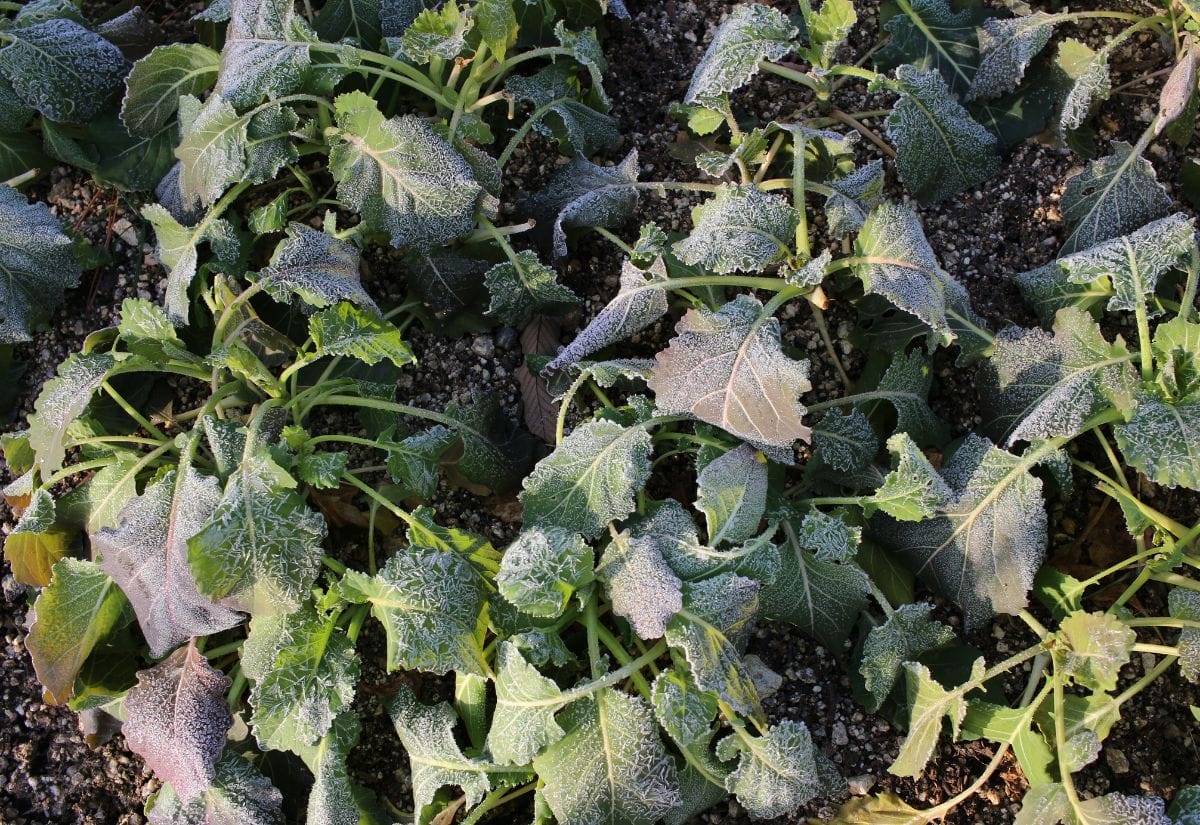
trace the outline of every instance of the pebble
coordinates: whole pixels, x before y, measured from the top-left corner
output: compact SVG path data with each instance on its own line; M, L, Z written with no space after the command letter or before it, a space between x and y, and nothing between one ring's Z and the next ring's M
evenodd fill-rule
M494 355L495 349L495 343L492 337L487 335L482 335L475 338L471 346L471 350L478 356L482 358L490 358Z
M843 722L838 721L833 724L831 732L831 741L836 746L844 746L849 744L849 738L846 726Z
M1124 774L1129 772L1130 768L1130 764L1129 760L1122 750L1114 746L1110 745L1104 749L1105 758L1108 764L1114 773L1119 774Z
M847 780L850 793L855 796L866 796L874 786L876 782L875 776L868 774L851 777Z

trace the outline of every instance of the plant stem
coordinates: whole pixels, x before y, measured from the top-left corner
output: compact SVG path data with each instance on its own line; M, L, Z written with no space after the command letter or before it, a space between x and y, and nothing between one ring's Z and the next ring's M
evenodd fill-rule
M603 227L597 226L591 228L607 240L615 245L620 249L628 256L633 257L633 248L626 243L618 235Z
M1190 321L1195 313L1195 302L1198 284L1200 280L1200 247L1194 244L1191 250L1187 278L1179 312L1184 321Z
M102 384L102 388L121 408L125 413L147 431L160 443L171 441L165 434L138 411L116 390L112 386L106 379Z
M760 70L801 84L814 91L822 91L819 81L805 73L761 58L757 65Z
M556 445L561 444L564 436L566 418L571 404L575 395L587 379L587 372L582 372L567 389L561 400L556 420L555 441Z

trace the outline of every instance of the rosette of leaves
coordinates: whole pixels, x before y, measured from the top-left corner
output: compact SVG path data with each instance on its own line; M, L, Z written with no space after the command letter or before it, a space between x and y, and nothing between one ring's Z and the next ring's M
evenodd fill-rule
M545 28L528 4L509 0L460 0L436 5L331 1L314 12L287 0L235 0L203 20L219 24L222 42L218 53L198 44L175 44L155 49L135 66L128 79L122 114L130 129L178 128L173 167L156 189L161 203L143 210L158 235L160 258L172 273L167 312L177 324L188 321L191 284L215 271L242 266L235 243L244 224L256 238L278 233L331 207L361 218L340 237L398 248L412 299L423 304L429 317L445 324L459 313L476 325L495 319L522 325L532 313L559 312L575 299L531 250L514 250L509 239L532 226L493 227L505 166L531 131L554 141L568 154L607 151L619 140L600 79L605 66L594 28L570 28L569 20L595 20L583 2ZM491 320L480 317L491 296ZM543 12L558 8L547 0Z

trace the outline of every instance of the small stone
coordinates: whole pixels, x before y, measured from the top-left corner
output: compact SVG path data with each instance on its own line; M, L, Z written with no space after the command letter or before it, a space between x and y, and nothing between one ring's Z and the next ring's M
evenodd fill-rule
M833 724L831 732L831 737L832 743L836 746L844 746L850 743L846 727L843 722L838 721Z
M482 358L490 358L494 355L495 349L495 344L493 340L490 336L483 335L475 338L471 346L472 351L478 356Z
M847 780L850 793L855 796L864 796L868 794L875 784L876 780L873 775L866 774L852 777Z
M517 341L518 337L517 331L512 327L508 326L504 326L496 333L495 340L495 344L502 349L507 350L512 348Z
M1104 752L1110 768L1117 774L1121 774L1128 773L1130 769L1130 762L1124 753L1120 749L1113 747L1107 747Z
M783 677L768 667L758 656L751 654L744 657L743 662L746 671L761 698L766 698L776 693L783 684Z

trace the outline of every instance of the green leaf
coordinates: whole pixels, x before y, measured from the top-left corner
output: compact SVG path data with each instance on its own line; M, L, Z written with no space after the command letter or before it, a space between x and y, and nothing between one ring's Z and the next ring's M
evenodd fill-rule
M179 326L187 325L189 313L188 289L197 272L198 264L197 244L207 241L215 248L226 241L223 235L228 226L225 222L200 223L193 227L184 227L159 203L142 206L141 215L154 226L157 240L157 255L159 260L168 271L164 302L171 321Z
M293 294L311 306L328 307L344 300L372 310L377 307L362 285L359 272L360 254L357 247L332 235L294 222L288 229L288 236L275 251L268 266L261 271L260 276L266 290L275 300L286 303Z
M855 246L857 256L867 259L854 265L854 271L863 282L866 292L881 295L898 308L913 315L929 327L946 343L957 336L946 313L961 302L970 305L963 288L942 270L933 251L925 237L918 217L910 208L885 202L870 213L856 239Z
M1039 329L1025 330L1013 326L1001 331L995 338L995 351L990 361L989 381L994 381L985 397L990 414L987 428L1001 443L1010 446L1017 442L1079 435L1086 420L1110 406L1112 397L1125 393L1135 380L1130 362L1134 358L1122 344L1108 344L1096 323L1085 311L1069 307L1060 310L1056 316L1053 336Z
M34 621L25 640L36 674L44 689L44 700L49 704L63 704L71 697L76 676L97 643L116 627L127 621L128 602L115 583L92 562L65 557L54 563L50 585L40 592L34 604Z
M172 120L179 108L179 99L185 95L199 96L210 88L216 79L220 63L220 55L202 44L194 43L176 43L155 48L150 54L135 63L126 81L126 92L121 105L121 120L131 134L150 137L157 133Z
M744 444L708 463L698 475L696 505L707 517L709 544L717 546L723 543L740 543L756 535L766 508L768 477L766 461L754 448Z
M525 660L515 645L508 641L500 642L497 655L496 706L487 740L487 747L493 759L500 764L526 765L543 750L561 739L566 734L553 717L566 703L560 699L562 694L555 683L541 674Z
M674 244L674 253L686 264L714 272L758 271L786 257L792 245L799 217L795 209L782 197L765 193L753 186L724 185L717 188L715 196L693 209L693 230L688 237Z
M1061 200L1061 210L1070 232L1060 254L1067 254L1090 248L1110 239L1128 234L1152 221L1165 216L1171 210L1171 201L1165 190L1156 179L1153 166L1143 158L1134 154L1129 144L1121 141L1113 141L1113 154L1090 162L1085 169L1068 178Z
M369 365L374 365L386 360L399 368L416 360L398 328L375 313L346 301L340 302L311 316L308 326L318 354L355 358Z
M557 528L528 527L505 550L495 581L500 594L523 612L533 616L551 618L562 615L572 595L592 580L593 551L578 534Z
M1057 19L1055 15L1037 12L1029 15L1005 19L994 18L986 19L978 30L982 57L965 99L994 98L1013 91L1019 84L1029 64L1045 47L1051 39Z
M738 802L755 818L763 819L789 814L816 796L830 795L840 792L843 783L832 764L813 744L809 731L803 722L785 720L770 726L765 736L754 737L738 732L717 743L717 756L723 760L738 758L738 766L726 779L727 790L736 795Z
M932 518L940 506L953 495L946 483L937 473L917 445L907 433L898 432L887 441L888 450L895 456L896 465L864 506L865 515L872 516L878 509L897 520L917 522Z
M997 743L1010 743L1021 767L1031 785L1035 786L1051 782L1056 775L1057 761L1046 739L1041 732L1031 727L1032 718L1037 709L1033 706L1016 709L994 704L980 699L973 699L967 702L967 712L961 723L961 738L965 740L984 738Z
M1095 51L1076 39L1067 38L1060 45L1055 61L1055 66L1059 84L1063 88L1059 122L1059 135L1065 140L1069 131L1080 129L1090 116L1096 105L1109 97L1112 89L1108 61L1109 52L1106 48Z
M761 721L765 720L754 683L742 662L740 650L747 641L758 610L759 582L731 573L723 573L700 582L689 582L683 585L683 604L666 626L665 638L672 647L681 650L690 666L692 678L699 690L718 696L738 713Z
M482 580L462 553L411 547L392 556L375 577L352 570L347 572L341 583L342 594L351 602L372 604L372 613L384 626L386 633L386 658L388 671L401 668L446 673L452 670L482 675L487 672L481 644L487 621L483 613L486 591Z
M1200 628L1192 627L1181 628L1176 646L1179 652L1179 668L1185 678L1194 683L1200 680ZM1178 587L1171 590L1168 597L1169 613L1171 617L1195 622L1200 620L1200 593Z
M949 627L930 618L932 605L925 603L899 605L883 624L872 628L863 645L863 659L859 669L870 697L868 707L874 711L881 707L902 673L904 663L913 661L922 654L954 642L954 633Z
M221 500L208 523L188 541L188 558L200 592L230 607L256 615L273 615L294 611L307 594L318 572L327 528L323 517L308 507L290 478L281 479L282 471L262 454L245 454L237 471L230 477Z
M875 55L875 63L879 68L887 70L911 63L918 70L937 70L955 94L965 94L970 87L980 62L980 51L975 31L992 13L973 4L952 4L946 0L909 0L910 12L897 14L887 21L884 27L892 39Z
M481 38L497 61L504 62L508 47L515 41L518 30L517 20L513 8L513 0L478 0L474 6L473 13L475 28L479 33Z
M920 445L942 444L947 438L947 427L932 411L927 401L933 378L933 365L931 359L919 348L906 352L897 353L874 389L863 393L869 400L889 402L896 412L896 431L907 433Z
M430 499L437 490L438 464L444 453L458 440L453 432L440 424L408 437L399 442L388 444L388 470L393 482L402 485L404 489L421 498Z
M630 825L651 825L682 803L676 770L662 745L652 711L642 699L607 688L571 706L558 720L567 733L533 760L533 766L543 784L542 793L558 823L626 823Z
M90 402L93 394L118 366L115 358L107 353L72 354L59 365L56 377L46 382L34 403L34 414L29 417L29 443L36 455L38 468L43 477L48 477L62 467L66 452L64 442L67 428L84 410Z
M230 20L226 32L216 93L240 109L256 105L264 98L272 99L295 92L302 84L310 63L309 45L313 37L304 21L296 15L293 0L239 0L231 5Z
M627 620L637 635L643 639L654 639L664 635L668 622L682 606L682 583L665 561L659 545L651 537L631 537L629 531L623 531L615 537L605 550L595 575L603 582L614 614Z
M1136 400L1132 414L1127 423L1115 427L1116 440L1123 456L1130 465L1156 483L1171 487L1182 486L1192 489L1200 489L1200 398L1193 396L1186 400L1174 403L1142 394Z
M222 496L216 480L189 467L182 471L172 470L145 488L143 495L134 498L120 510L119 527L102 529L92 535L93 550L100 556L99 568L112 577L130 600L153 656L161 657L190 638L208 636L240 624L244 617L201 594L188 562L188 542L212 516Z
M696 69L684 99L686 103L724 109L726 107L711 105L725 95L745 85L757 73L760 60L779 60L793 50L797 30L779 10L757 3L737 5L716 31L710 44Z
M1175 399L1187 397L1200 390L1200 325L1178 317L1157 326L1152 339L1152 350L1160 372L1159 384L1166 390L1168 397Z
M374 100L362 92L352 92L336 97L337 128L330 151L330 171L338 183L338 198L361 213L370 229L389 234L392 245L428 249L440 246L473 230L476 207L483 190L464 159L422 120L412 115L385 119Z
M453 60L466 48L466 36L472 25L472 17L463 14L457 2L448 2L440 9L425 8L417 14L413 21L404 31L399 44L400 53L417 65L428 64L432 59Z
M337 42L349 37L365 48L373 49L379 46L382 35L381 10L384 0L328 0L313 20L313 28L322 40L328 42Z
M676 326L677 335L666 349L657 354L653 373L647 384L654 393L659 412L665 415L689 415L719 427L757 447L790 449L797 439L809 440L811 430L800 421L806 410L797 398L810 389L807 361L794 361L781 351L779 320L762 316L763 305L753 297L741 295L714 313L706 307L690 310Z
M486 272L485 281L492 298L487 314L508 325L519 328L526 324L533 313L558 315L579 303L579 298L568 288L558 283L556 272L542 264L534 251L521 251L511 260L497 264Z
M1063 669L1076 683L1094 690L1111 691L1115 689L1120 668L1127 662L1136 639L1136 633L1111 614L1075 612L1060 623L1059 636L1064 645L1062 656Z
M886 121L887 136L897 148L897 165L901 179L907 188L924 207L946 199L982 182L1000 170L996 137L971 118L969 113L954 98L940 75L932 71L922 72L910 66L900 66L896 76L901 96Z
M542 527L558 527L592 538L599 536L610 522L623 519L636 509L635 495L649 478L651 441L645 428L637 426L627 428L611 421L600 420L585 423L576 428L549 456L541 461L526 479L521 497L526 524Z
M854 29L858 19L852 0L824 0L820 8L807 19L808 39L818 65L827 66L832 64L840 47Z
M944 718L949 718L954 739L958 737L961 724L967 711L967 703L964 695L958 690L947 690L933 678L926 666L915 662L905 662L904 667L910 712L908 733L894 762L887 770L894 775L915 778L920 776L933 753L942 730ZM972 669L972 679L982 676L985 662L979 658Z
M127 70L125 58L118 47L73 20L58 18L28 25L8 27L4 32L7 43L0 51L0 72L11 84L19 98L51 121L74 124L86 124L106 107L120 87Z
M16 132L0 131L0 180L7 180L22 174L29 170L43 168L50 162L44 153L43 141L34 133L23 131ZM5 122L2 117L0 117L0 122ZM4 81L0 75L0 82Z
M470 408L463 408L455 401L446 406L445 415L460 423L455 428L463 443L463 452L454 467L470 481L487 486L497 493L507 493L524 478L531 463L535 438L525 431L519 429L513 417L501 409L495 395L486 395L476 399Z
M1174 269L1184 268L1195 244L1195 230L1193 220L1181 212L1155 221L1133 232L1059 259L1058 264L1072 282L1093 284L1107 278L1114 292L1107 305L1107 309L1134 311L1152 297L1158 285L1159 278Z
M171 122L152 135L145 137L132 135L121 122L115 112L105 112L90 121L82 130L61 126L49 121L43 123L44 146L48 154L64 162L88 171L97 182L124 190L137 191L151 191L175 163L174 149L179 139L179 129Z
M300 756L315 778L307 801L308 825L357 825L365 812L360 802L361 789L355 786L350 777L347 765L348 755L357 743L360 730L359 718L351 708L338 713L328 733L312 746L301 750Z
M436 792L446 786L461 788L466 798L465 807L469 809L479 802L491 788L488 763L464 756L455 739L454 732L456 717L451 707L444 701L433 706L420 703L408 686L402 684L389 708L391 719L407 754L411 771L415 819L417 823L427 821L428 807L433 804Z
M296 476L304 483L319 489L335 489L340 486L343 474L347 471L348 455L344 452L330 452L309 449L302 452L296 460L295 468Z
M330 731L336 717L353 702L360 667L353 643L336 624L338 615L323 616L308 605L296 612L284 615L253 618L241 657L242 671L253 683L250 695L251 714L250 723L262 750L289 750L303 755L305 749L315 744Z
M825 209L831 236L840 239L862 228L869 214L883 203L884 175L882 160L875 160L856 169L846 176L827 182L832 192L827 197Z
M1046 784L1032 785L1022 800L1021 806L1013 825L1054 825L1061 822L1074 822L1074 816L1069 798L1063 785L1057 782L1050 782Z
M682 749L697 744L706 745L712 736L711 725L718 712L718 699L713 693L700 690L693 681L689 670L682 671L672 668L661 671L654 681L652 689L652 703L657 721Z
M127 745L145 761L160 781L169 782L177 796L186 802L202 797L216 775L216 764L225 746L226 734L233 721L225 695L232 681L221 672L210 666L192 641L153 667L137 672L138 683L130 689L123 703L127 716L122 728Z
M614 118L579 99L578 82L575 77L575 71L567 62L557 62L547 66L530 76L511 76L505 84L505 90L518 101L528 102L532 107L533 129L547 138L560 140L581 156L589 157L616 146L622 138Z
M78 284L81 272L72 252L72 244L58 221L43 203L28 204L24 195L10 187L0 184L0 308L0 345L29 341L35 328L45 324L54 308L62 301L64 291Z
M553 176L545 188L531 200L539 222L552 229L552 247L555 260L563 258L568 254L566 228L593 227L616 228L630 218L636 210L639 199L637 187L638 167L637 150L633 149L618 166L609 167L595 165L581 157L576 157Z
M172 360L187 363L200 363L201 359L186 348L163 309L147 300L136 298L127 298L121 304L118 334L130 352L159 363Z
M147 801L146 812L150 825L283 825L282 794L244 757L229 749L216 765L216 773L211 784L201 796L186 803L180 800L170 784L166 785Z
M972 434L963 442L941 471L943 483L934 518L920 522L903 522L881 517L876 520L877 534L933 587L962 607L967 629L976 628L999 612L1015 615L1025 607L1027 595L1045 553L1047 522L1041 492L1042 482L1029 473L1031 462L994 447L991 442Z
M624 339L649 326L666 314L668 308L667 291L656 284L667 277L665 266L660 259L645 272L626 259L622 267L619 292L581 332L546 366L545 371L559 370L571 366L595 352Z
M1069 280L1065 271L1059 265L1057 260L1038 268L1014 275L1014 279L1026 303L1032 305L1044 326L1051 326L1058 310L1067 307L1074 307L1088 311L1112 295L1111 283L1107 279L1099 278L1089 283L1075 283Z

